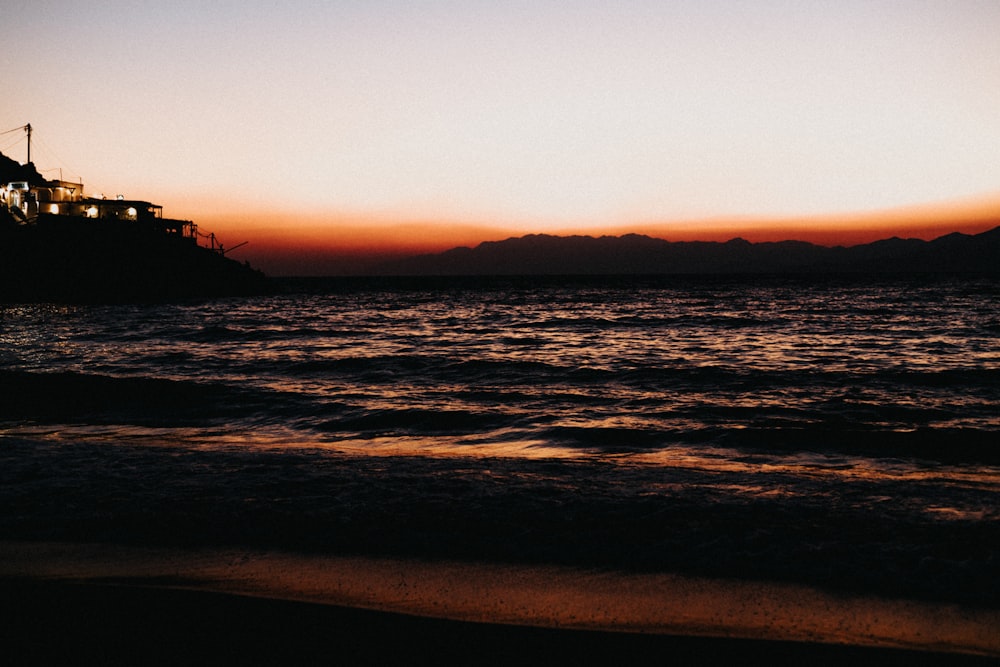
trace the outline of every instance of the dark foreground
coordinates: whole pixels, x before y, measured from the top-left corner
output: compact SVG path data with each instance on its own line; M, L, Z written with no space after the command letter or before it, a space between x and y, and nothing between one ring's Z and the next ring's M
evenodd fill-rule
M973 656L797 643L545 629L441 620L333 606L181 590L46 582L23 579L0 579L0 639L6 665L93 664L122 665L274 664L398 665L447 664L508 665L598 664L681 665L765 664L770 665L992 665L996 660Z
M151 303L183 299L260 294L268 289L267 279L262 273L213 250L196 245L194 239L183 238L139 225L133 221L101 220L42 214L34 225L9 225L0 218L0 303Z

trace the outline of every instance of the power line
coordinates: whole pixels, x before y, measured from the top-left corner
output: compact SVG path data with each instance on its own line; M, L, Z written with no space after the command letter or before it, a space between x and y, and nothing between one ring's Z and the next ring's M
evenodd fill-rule
M79 172L71 167L65 160L61 159L49 145L34 133L35 143L40 144L49 159L55 162L60 166L45 170L46 172L52 171L57 167L60 171L60 180L63 180L62 171L64 169L72 175L75 175L78 180L83 181ZM26 131L29 142L32 135L30 124L23 126L0 132L0 136L20 131ZM4 152L12 148L21 144L25 139L25 137L20 137L12 143L4 147L0 152Z
M48 144L40 139L36 135L36 141L41 144L43 149L47 152L47 154L53 158L55 162L59 163L61 167L65 167L68 172L77 176L78 179L82 180L79 173L58 156L54 152ZM61 176L59 180L62 180Z
M14 147L19 145L25 141L24 137L19 137L11 143L6 146L2 149L0 149L0 152L4 152Z
M26 125L2 132L0 132L0 135L8 134L19 131L25 131L27 135L27 158L26 163L31 163L31 137L33 129L30 123L26 124Z

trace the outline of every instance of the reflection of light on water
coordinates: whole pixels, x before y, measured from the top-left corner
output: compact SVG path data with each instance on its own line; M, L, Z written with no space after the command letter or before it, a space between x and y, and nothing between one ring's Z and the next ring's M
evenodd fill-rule
M906 504L907 511L920 513L940 521L984 521L1000 517L1000 508L980 504L986 498L1000 493L1000 467L980 465L952 466L908 460L823 455L818 453L762 454L715 447L675 446L658 450L612 454L557 446L511 429L462 437L440 437L427 435L367 437L317 436L280 425L264 425L251 429L235 429L224 424L214 427L164 427L71 424L54 426L41 425L0 428L0 436L70 444L74 442L241 454L257 452L297 454L306 452L322 456L364 458L394 457L443 461L440 474L455 474L465 465L487 473L493 461L504 460L522 468L523 474L532 474L533 466L546 461L570 463L578 467L564 481L571 485L578 483L572 475L614 475L622 483L635 485L634 494L650 496L680 494L697 489L724 497L795 502L853 494L851 502L872 509ZM919 493L906 492L906 500L886 494L888 488L881 484L912 484ZM979 501L963 504L961 493L971 491Z
M973 510L954 507L927 506L923 511L942 520L969 520L978 521L990 518L991 513L989 513L985 510Z
M346 454L360 456L408 456L442 458L469 458L486 460L493 458L536 460L579 460L581 456L578 450L553 446L536 439L513 439L496 442L478 442L474 440L456 440L422 436L402 437L391 437L337 440L323 444L324 448Z
M884 459L804 452L788 454L750 454L735 449L676 445L653 451L610 453L557 445L542 439L522 436L514 429L467 436L397 435L354 437L316 435L280 425L263 425L244 430L221 423L218 428L170 426L166 427L108 424L65 424L61 425L21 425L0 428L0 435L45 440L100 442L212 450L224 450L235 447L243 451L288 451L312 450L366 457L395 456L438 458L461 458L589 461L628 467L674 469L751 475L763 479L770 475L788 475L806 478L881 481L919 481L975 484L979 488L1000 490L1000 466L931 464L897 458Z

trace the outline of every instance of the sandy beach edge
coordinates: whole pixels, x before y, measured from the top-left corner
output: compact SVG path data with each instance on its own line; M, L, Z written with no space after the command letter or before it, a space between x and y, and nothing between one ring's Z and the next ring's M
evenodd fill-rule
M176 589L318 604L455 621L560 629L810 643L815 645L877 647L1000 658L1000 610L962 607L958 605L849 596L788 584L701 579L667 574L641 574L554 567L297 554L243 549L162 549L99 544L0 541L0 579Z

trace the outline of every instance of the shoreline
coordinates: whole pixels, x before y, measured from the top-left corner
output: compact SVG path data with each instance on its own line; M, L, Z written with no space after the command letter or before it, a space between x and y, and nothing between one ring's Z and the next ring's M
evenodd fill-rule
M93 595L110 599L127 596L153 600L180 596L180 607L205 594L221 595L237 606L285 603L352 611L356 614L388 614L404 625L436 622L575 633L596 633L619 637L701 638L706 642L807 645L814 651L869 650L918 651L929 656L1000 658L1000 610L839 594L797 585L550 567L297 554L245 549L162 549L99 544L0 541L0 576L4 590L46 590L51 598ZM10 594L3 597L17 607Z
M780 641L559 629L456 621L330 605L259 598L205 591L106 584L84 584L0 579L0 637L5 659L19 666L93 663L109 665L302 665L540 665L722 665L745 664L877 667L983 667L997 663L989 657L908 650Z

